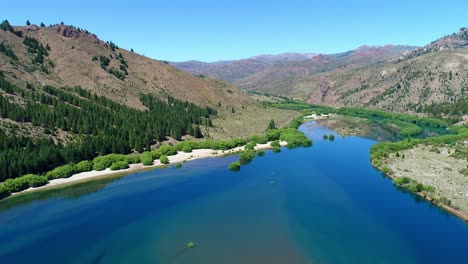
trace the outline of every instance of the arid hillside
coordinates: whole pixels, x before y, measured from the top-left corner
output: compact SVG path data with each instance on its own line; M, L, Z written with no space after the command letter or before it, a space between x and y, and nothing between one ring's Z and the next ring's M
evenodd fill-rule
M0 32L0 43L16 57L6 56L7 52L0 52L0 70L7 79L22 87L28 82L34 86L51 85L56 87L71 86L80 86L85 89L110 98L115 101L137 108L143 107L139 99L139 94L169 95L178 99L185 100L201 105L232 107L240 107L246 104L250 104L248 97L235 87L223 81L207 77L197 77L165 63L145 57L133 52L122 49L112 42L104 42L88 31L65 25L56 25L48 27L32 25L24 27L9 27L6 24ZM41 55L37 54L41 49Z

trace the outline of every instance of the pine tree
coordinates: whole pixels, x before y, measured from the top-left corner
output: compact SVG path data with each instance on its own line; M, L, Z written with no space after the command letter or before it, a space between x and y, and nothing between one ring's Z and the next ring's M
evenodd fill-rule
M276 127L275 123L273 119L270 119L267 129L267 130L276 129Z

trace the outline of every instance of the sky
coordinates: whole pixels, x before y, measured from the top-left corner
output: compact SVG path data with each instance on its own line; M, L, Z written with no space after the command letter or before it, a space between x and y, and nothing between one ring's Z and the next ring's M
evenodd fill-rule
M174 61L198 60L207 62L247 58L262 54L277 54L285 52L318 53L327 54L343 52L365 45L384 45L389 44L422 46L440 37L456 32L462 27L468 27L468 0L446 0L442 1L380 0L369 1L357 0L288 1L238 0L234 1L220 0L157 0L151 1L133 0L129 1L83 0L66 1L50 0L22 0L9 2L0 9L0 20L7 19L14 25L24 25L27 19L36 24L43 22L47 25L62 22L86 29L106 41L112 41L123 48L132 49L141 54L156 59Z

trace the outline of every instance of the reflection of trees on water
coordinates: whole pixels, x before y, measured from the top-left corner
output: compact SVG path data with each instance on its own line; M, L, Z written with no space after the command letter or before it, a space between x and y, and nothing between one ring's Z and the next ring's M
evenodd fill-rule
M31 202L35 200L45 200L53 198L67 198L76 199L88 194L96 192L101 190L111 183L125 176L123 175L115 175L100 179L96 179L80 183L74 183L70 186L39 190L25 193L14 196L2 201L0 204L0 210L5 210L10 208L14 206L23 205Z

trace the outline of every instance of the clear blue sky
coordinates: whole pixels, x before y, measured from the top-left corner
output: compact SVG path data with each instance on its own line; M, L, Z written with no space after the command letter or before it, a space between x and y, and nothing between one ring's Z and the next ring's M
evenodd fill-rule
M133 48L137 52L153 58L175 61L193 60L212 61L245 58L260 54L276 54L284 52L302 52L335 53L346 51L362 45L408 44L422 46L440 37L458 31L460 27L468 27L468 1L458 0L433 1L391 0L364 1L360 0L283 1L243 0L232 1L220 0L162 0L148 1L134 0L120 1L88 0L76 1L35 0L9 1L0 9L0 19L7 19L14 25L23 25L28 18L33 23L38 24L42 21L46 24L65 22L89 30L105 41L110 40L127 49Z

